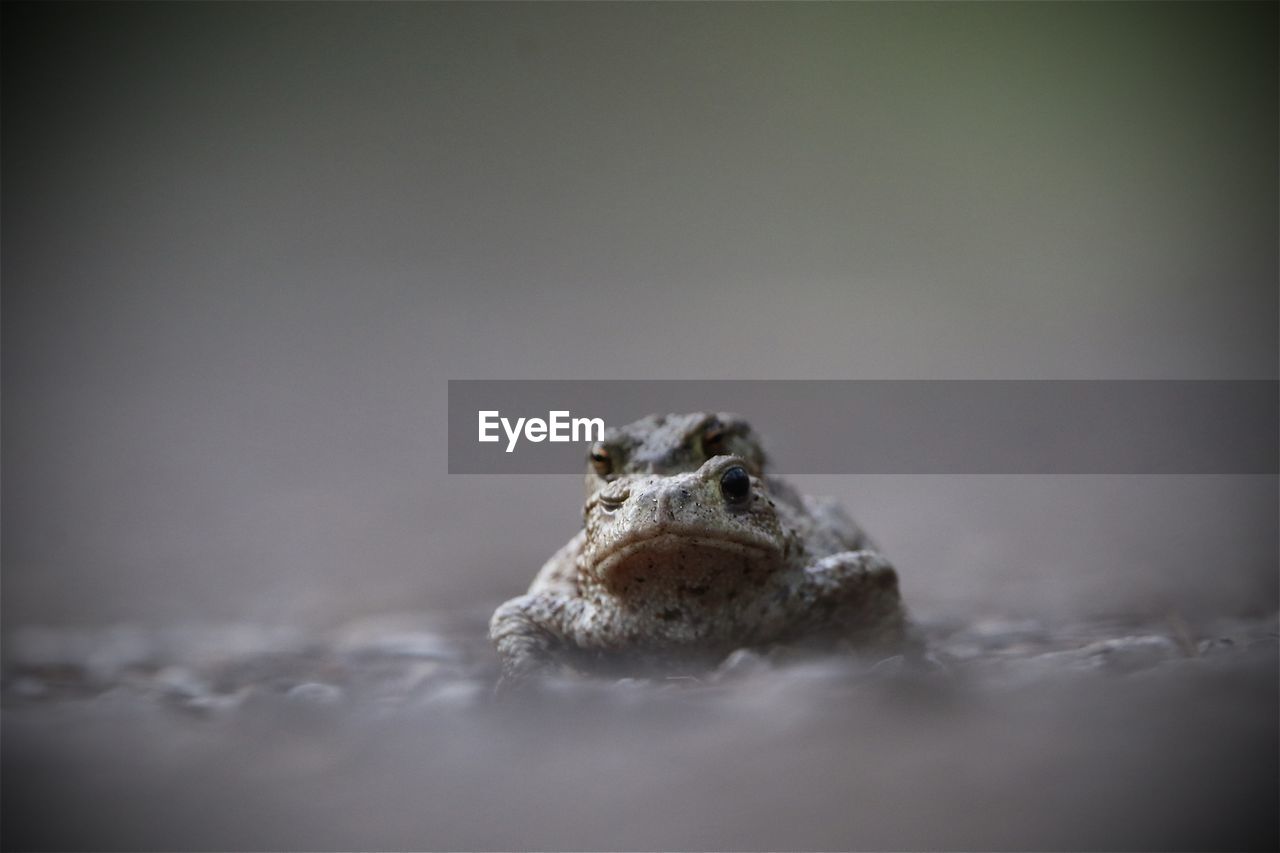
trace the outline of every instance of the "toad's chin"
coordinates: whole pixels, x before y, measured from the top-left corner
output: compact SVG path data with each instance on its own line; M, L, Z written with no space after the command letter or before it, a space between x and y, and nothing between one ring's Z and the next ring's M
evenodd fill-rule
M662 532L653 535L630 537L599 557L594 563L592 573L615 589L636 589L652 583L675 582L695 590L737 583L743 579L762 576L779 565L779 549L770 541L749 536L693 535Z

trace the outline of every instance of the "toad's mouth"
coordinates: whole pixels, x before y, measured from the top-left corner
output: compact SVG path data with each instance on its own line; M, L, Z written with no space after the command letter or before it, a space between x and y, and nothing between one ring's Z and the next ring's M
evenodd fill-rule
M642 532L626 537L597 558L593 564L598 577L613 578L645 568L659 572L670 569L686 572L692 570L708 571L723 565L751 566L756 567L777 562L780 550L771 540L747 534L663 531L659 532Z

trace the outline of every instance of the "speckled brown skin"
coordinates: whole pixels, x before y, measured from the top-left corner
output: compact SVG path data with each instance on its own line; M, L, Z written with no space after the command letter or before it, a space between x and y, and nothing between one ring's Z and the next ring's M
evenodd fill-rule
M764 471L766 457L758 438L745 420L736 414L702 412L687 414L651 415L624 426L609 428L597 447L608 450L612 463L606 472L587 465L586 488L588 496L606 483L622 477L639 474L665 475L693 471L715 455L735 455L743 459L750 473L758 475Z
M562 667L584 672L658 674L693 672L713 666L737 648L844 643L890 650L906 641L907 627L894 570L836 504L804 498L779 480L763 476L764 456L746 424L733 416L705 414L651 417L606 435L608 464L594 466L588 474L583 530L545 564L526 594L501 605L491 620L490 635L502 659L504 688L519 685L535 674Z

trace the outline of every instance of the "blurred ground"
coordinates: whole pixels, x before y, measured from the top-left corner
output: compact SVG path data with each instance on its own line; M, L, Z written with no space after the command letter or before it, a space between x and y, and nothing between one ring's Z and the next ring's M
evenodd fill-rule
M925 625L943 669L914 673L894 658L871 666L829 658L781 666L747 658L702 681L627 683L567 681L503 704L489 698L495 663L482 642L483 612L447 620L415 613L349 624L330 632L307 634L240 625L159 631L123 626L103 631L22 630L5 648L3 759L6 849L627 849L1272 850L1277 843L1277 624L1276 617L1191 624L1175 613L1158 623L1049 624L1032 620Z

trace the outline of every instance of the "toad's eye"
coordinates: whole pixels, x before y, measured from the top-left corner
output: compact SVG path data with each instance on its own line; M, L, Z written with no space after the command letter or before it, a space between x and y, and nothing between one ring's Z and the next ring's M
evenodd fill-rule
M608 476L613 470L613 459L610 451L608 447L602 444L595 444L588 455L592 466L597 475L604 477Z
M726 455L726 448L727 432L719 422L713 422L704 429L701 443L705 456L709 458L719 455Z
M722 476L720 483L722 494L727 504L734 506L741 506L749 500L751 492L750 478L745 469L740 466L735 466L728 469Z

